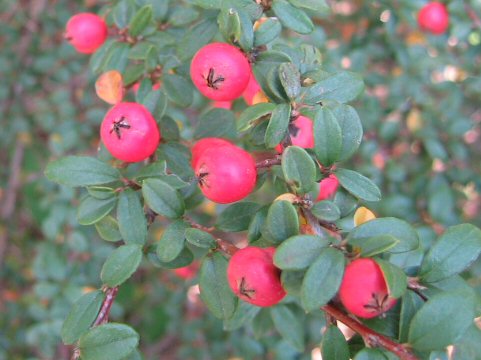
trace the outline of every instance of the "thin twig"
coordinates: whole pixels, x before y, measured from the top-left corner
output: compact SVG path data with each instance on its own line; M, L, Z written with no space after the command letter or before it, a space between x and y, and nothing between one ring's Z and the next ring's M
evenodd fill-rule
M256 168L258 169L265 168L269 168L275 165L280 165L281 163L281 155L277 155L273 158L271 158L260 161L256 163Z

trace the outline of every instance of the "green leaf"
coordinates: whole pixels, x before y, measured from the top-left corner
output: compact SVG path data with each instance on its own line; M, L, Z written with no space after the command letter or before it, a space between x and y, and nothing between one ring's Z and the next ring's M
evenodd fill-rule
M87 333L82 336L79 341L79 348L82 360L110 360L121 359L132 353L137 346L139 341L139 335L130 327L124 324L112 323L108 323L93 328Z
M169 263L177 258L184 248L185 240L186 236L185 233L189 226L182 220L177 220L168 225L156 245L156 252L158 257L161 262Z
M97 199L104 200L112 198L116 196L116 193L115 193L113 188L109 187L99 186L89 186L91 187L87 187L88 194L93 197Z
M112 252L107 259L102 268L100 275L101 281L110 287L115 287L126 281L137 269L140 264L142 257L142 247L139 245L132 244L130 245L125 245L121 246Z
M219 108L214 108L205 113L200 116L199 121L194 132L194 138L199 139L209 137L229 138L233 139L237 138L237 135L234 112L228 110Z
M371 257L378 254L388 251L397 245L400 241L392 235L384 234L386 235L379 235L371 237L365 238L350 238L348 243L353 246L355 250L359 249L360 256L365 257Z
M381 193L377 185L373 183L370 179L359 173L351 170L344 169L338 168L335 173L342 187L346 189L350 193L356 197L362 200L369 201L379 201L381 198Z
M345 265L345 260L344 256L339 250L332 248L324 248L314 263L310 266L305 276L302 284L301 299L303 307L307 311L311 311L316 310L330 301L334 297L338 290L342 281Z
M235 297L228 284L227 277L227 269L228 261L219 253L214 253L205 257L202 263L200 271L200 280L199 284L200 290L200 296L213 315L221 319L227 319L233 316L237 303L237 298Z
M305 270L283 270L281 273L281 282L282 286L286 292L290 295L297 296L295 297L300 297L303 279L305 275Z
M105 184L120 180L120 174L118 170L99 160L91 157L77 156L69 156L50 162L47 166L45 172L45 176L50 180L60 184L74 187L79 186L84 186Z
M110 213L115 206L117 198L113 197L106 199L98 199L91 196L86 196L81 202L78 208L77 215L78 222L82 225L91 225L96 223L102 219Z
M180 177L182 180L190 182L193 178L194 174L190 161L190 150L183 145L177 142L169 142L160 144L158 153L161 160L165 160L170 171Z
M116 242L122 239L117 221L111 216L107 216L95 224L96 229L102 239L108 241L112 242Z
M167 95L173 102L182 107L186 107L190 106L193 101L193 89L191 84L185 79L179 75L173 74L164 74L162 78L163 89L164 88Z
M119 230L122 237L127 244L136 244L143 245L146 241L148 232L147 229L147 223L142 205L138 195L133 189L127 189L120 194L118 207L117 208L117 215Z
M365 348L358 352L354 358L354 360L388 360L380 350L372 348Z
M402 269L392 264L387 261L380 259L376 259L376 264L377 262L381 269L387 284L389 296L393 298L399 298L403 296L407 289L408 284L408 280L406 275Z
M260 307L252 305L248 303L240 300L233 315L231 318L224 320L224 331L232 331L240 328L246 324L250 323L254 319L261 309Z
M299 194L304 194L310 191L314 187L316 178L316 166L310 155L303 148L296 146L288 146L282 155L282 168L285 179L292 189Z
M229 7L227 3L227 6L224 6L218 16L218 20L219 30L222 35L228 42L233 43L238 43L242 33L241 26L241 22L240 17L238 11L234 8Z
M321 347L321 354L323 359L344 360L349 360L350 358L349 348L345 337L338 327L331 325L327 329L322 338Z
M114 7L113 14L113 18L116 25L119 29L125 28L128 24L132 15L135 11L135 8L131 1L121 1L117 3L118 4Z
M253 217L249 225L248 230L247 237L249 241L249 242L253 242L259 239L262 235L262 230L264 226L265 220L266 220L269 207L267 206L263 206L263 207L259 209Z
M329 74L324 78L313 85L303 89L302 102L306 104L314 105L327 100L333 100L342 103L346 103L353 100L360 95L364 88L364 83L361 76L355 73L345 71Z
M321 164L325 166L329 166L340 159L342 148L342 135L340 126L332 111L326 108L321 108L316 113L314 120L314 136L315 144L314 151Z
M205 9L219 9L223 6L222 5L223 0L192 0L192 2L193 4Z
M422 351L440 350L451 344L453 344L460 340L466 331L472 323L475 316L473 298L465 293L459 292L451 292L447 293L441 293L430 298L421 308L412 319L410 327L408 339L410 344L417 350Z
M193 245L202 248L210 249L215 248L216 244L214 237L210 234L204 231L198 229L192 228L188 228L185 233L186 240Z
M363 129L361 121L355 109L348 105L341 104L331 108L333 115L337 120L341 129L342 137L342 149L338 161L344 161L349 159L358 149L361 143L363 135Z
M269 208L266 220L262 232L263 236L274 243L279 244L290 237L298 234L299 228L299 221L297 212L294 206L290 202L284 201L275 201Z
M310 210L315 217L321 220L331 222L337 221L340 218L341 214L340 210L336 204L332 201L324 200L325 201L320 201L314 204Z
M267 44L277 39L281 33L282 27L280 21L276 18L267 18L254 32L254 47Z
M329 240L318 236L310 235L299 235L288 238L277 247L274 257L274 264L279 268L283 270L301 270L306 268L312 264L318 257L323 249L329 246Z
M142 192L145 201L152 210L168 218L178 218L184 214L184 203L183 199L177 191L169 185L161 180L149 178L143 181Z
M293 100L300 94L301 88L300 77L300 73L297 67L292 63L282 63L279 68L279 77L283 87L288 97Z
M275 108L275 104L269 103L261 103L248 107L243 111L239 117L237 124L237 130L241 132L246 131L250 129L256 124L257 120L263 117L272 113Z
M206 19L206 20L196 24L187 31L183 37L179 42L177 46L176 51L178 57L180 61L185 61L193 57L194 54L201 48L210 42L215 35L216 35L218 31L218 27L216 23L210 19Z
M330 12L330 8L326 1L327 0L289 0L289 2L293 5L297 7L303 8L317 12L322 14L326 14Z
M401 307L399 325L399 342L404 343L408 342L408 337L409 327L413 317L425 302L415 293L411 291L406 291L402 299L401 303Z
M395 247L390 250L391 253L399 253L406 252L417 249L419 246L419 240L418 233L413 229L409 223L399 219L390 217L374 219L359 226L353 229L347 238L348 242L353 241L350 239L365 239L377 236L390 235L400 241Z
M276 329L287 342L293 347L301 353L304 349L304 340L305 334L304 325L300 318L286 305L278 305L271 309L271 316L274 323Z
M63 324L61 331L62 342L67 345L74 344L79 338L83 334L87 331L95 320L103 302L104 298L104 292L98 290L82 295L73 305Z
M137 11L138 12L134 15L129 24L129 33L133 38L141 34L143 30L145 30L151 21L152 21L153 15L152 5L145 5Z
M309 34L314 30L314 26L311 20L307 14L303 11L295 7L290 4L285 0L274 0L272 4L272 9L281 22L285 27L289 28L294 31L301 34Z
M241 202L230 205L226 208L218 217L216 226L219 230L227 232L235 232L247 230L252 219L261 206L259 204L252 202Z
M273 148L279 144L283 140L287 133L290 119L291 110L291 106L288 104L278 104L272 112L266 132L265 137L265 143L267 148Z
M184 247L179 255L173 260L169 262L163 262L159 259L157 255L150 253L148 255L149 260L156 266L161 268L174 269L184 267L189 265L193 262L194 258L193 253L186 247Z
M435 242L423 260L420 271L421 281L429 283L439 281L461 272L470 266L479 256L481 252L481 230L470 224L460 224L462 225L453 226L447 229L445 233Z

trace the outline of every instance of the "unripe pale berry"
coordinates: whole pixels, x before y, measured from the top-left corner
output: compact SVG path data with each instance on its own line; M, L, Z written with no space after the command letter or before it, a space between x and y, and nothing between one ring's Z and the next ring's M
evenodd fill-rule
M113 156L118 159L127 162L136 162L144 160L154 153L160 141L160 132L155 120L147 108L140 104L136 103L123 102L116 105L109 110L102 121L100 133L104 145Z
M190 71L191 77L194 84L202 94L210 99L220 101L226 101L233 100L241 95L247 86L251 72L249 63L245 55L237 48L231 45L224 43L212 43L203 47L197 52L192 60Z
M94 53L106 40L108 33L108 29L104 20L98 15L90 13L79 13L70 18L66 25L66 31L64 37L78 52L88 54Z
M339 292L340 299L346 310L355 315L364 318L372 318L378 316L387 311L394 306L397 300L389 297L388 287L380 266L372 259L368 258L362 258L352 261L346 268Z
M449 26L449 14L445 5L439 2L431 2L426 5L419 11L418 16L418 24L421 29L436 35L440 35L446 32Z
M227 270L227 274L229 285L236 296L245 301L254 305L263 307L272 306L280 302L285 297L286 293L281 284L280 275L280 270L273 264L273 256L275 252L275 248L262 248L249 246L236 252L232 257L229 262Z
M319 192L318 196L316 200L319 201L325 200L330 198L333 197L337 190L339 186L339 181L335 174L330 174L329 176L321 180L319 184Z
M309 118L305 116L300 115L293 121L289 125L289 132L292 144L303 148L314 148L313 121ZM281 144L276 146L275 150L280 153L282 152L282 148Z
M201 190L205 197L214 202L224 204L238 201L249 195L255 187L257 174L255 161L249 153L242 149L234 145L223 145L225 146L210 147L203 151L197 160L194 168Z
M191 150L192 155L191 164L194 169L195 169L198 160L205 150L209 148L214 148L227 145L234 145L229 141L225 139L221 138L203 138L195 143Z

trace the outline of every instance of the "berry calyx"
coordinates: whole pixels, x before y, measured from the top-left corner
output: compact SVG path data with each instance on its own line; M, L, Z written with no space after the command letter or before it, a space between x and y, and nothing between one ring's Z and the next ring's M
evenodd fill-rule
M202 94L210 99L220 101L226 101L233 100L241 95L247 86L251 72L249 63L245 55L237 48L231 45L224 43L212 43L203 47L197 52L192 60L190 71L191 77L194 84Z
M373 259L367 258L363 258L352 261L346 268L339 292L340 299L346 310L355 315L364 318L372 318L378 316L387 311L394 306L397 300L389 297L388 287L382 271L379 265Z
M221 146L225 146L234 145L229 141L225 139L219 138L203 138L195 143L191 150L192 155L191 164L194 169L195 169L197 163L200 156L209 148L215 148Z
M314 148L313 121L309 118L305 116L300 115L293 121L289 125L288 129L292 144L303 148ZM281 153L283 149L281 143L274 148L277 152Z
M205 197L216 203L224 204L238 201L249 195L255 187L257 175L256 166L254 159L248 152L234 145L224 145L206 148L196 161L194 168L196 176L198 180L200 188Z
M334 174L330 174L329 176L321 180L319 184L319 192L318 196L316 200L319 201L325 200L329 199L334 196L339 186L339 181L336 175Z
M78 52L88 54L94 53L106 40L108 33L108 29L106 23L100 16L90 13L79 13L70 18L66 25L66 31L64 37Z
M431 2L426 5L419 11L417 21L418 19L418 24L421 29L436 35L440 35L446 32L449 26L449 14L445 4L438 2Z
M264 307L272 306L278 303L285 297L286 293L282 286L280 278L280 270L273 264L273 256L275 252L275 248L262 248L249 246L236 252L229 261L227 272L228 283L234 294L243 300L254 305Z
M161 135L155 120L148 110L143 105L136 103L123 102L116 105L109 110L102 121L100 135L103 143L110 153L117 159L127 162L136 162L144 160L154 153L159 143Z

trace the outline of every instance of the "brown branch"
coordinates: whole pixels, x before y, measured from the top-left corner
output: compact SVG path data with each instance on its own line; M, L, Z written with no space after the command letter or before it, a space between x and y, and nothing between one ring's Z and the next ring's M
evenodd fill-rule
M269 168L275 165L280 165L281 163L281 155L277 155L273 158L267 159L260 161L256 163L256 168L258 169L265 168Z
M334 318L343 323L362 337L368 346L375 347L381 347L389 351L398 356L400 360L418 360L418 357L413 354L406 346L400 344L385 336L378 333L364 325L334 305L329 304L322 307L321 309Z

